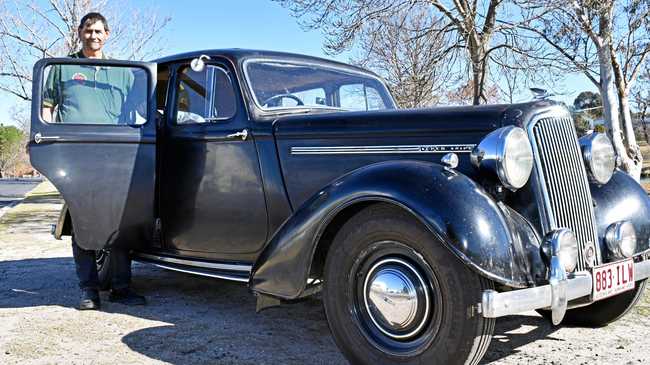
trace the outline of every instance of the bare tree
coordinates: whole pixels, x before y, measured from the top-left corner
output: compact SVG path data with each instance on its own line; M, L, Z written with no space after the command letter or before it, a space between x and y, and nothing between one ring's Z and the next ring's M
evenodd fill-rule
M623 169L638 180L641 172L642 157L635 138L628 101L629 92L649 51L647 37L647 1L637 0L573 0L569 2L561 0L521 0L517 2L536 15L527 17L535 20L527 24L518 24L519 27L535 34L547 42L556 55L556 66L567 71L579 71L598 87L603 101L603 113L617 153L621 160Z
M154 9L137 10L122 0L109 1L105 0L96 1L84 0L55 0L22 2L9 0L0 1L0 90L26 101L31 100L32 66L36 60L44 57L65 56L79 49L79 41L77 27L82 16L91 11L100 11L108 18L112 33L107 45L108 53L117 58L134 60L146 58L160 53L163 47L161 31L170 21L171 17L160 17Z
M445 22L430 21L424 34L432 34L428 37L444 39L446 43L443 52L436 55L444 57L443 62L447 62L451 59L465 61L457 68L467 71L467 79L471 87L473 105L488 101L489 97L485 92L494 88L489 79L490 73L490 65L496 62L498 55L510 52L524 56L531 52L530 43L535 44L537 40L518 38L517 28L514 24L496 23L497 14L504 9L505 0L455 0L451 1L435 0L327 0L275 0L289 8L293 15L301 20L303 25L312 29L320 29L326 36L325 50L330 53L337 53L353 47L355 41L364 34L371 34L368 24L373 24L392 15L413 12L417 9L429 9L423 16L444 18ZM501 59L500 64L504 64L509 60ZM412 37L410 41L415 41L419 37Z
M357 37L361 56L353 58L352 62L374 70L386 80L389 88L399 106L409 108L430 106L439 102L446 94L445 86L458 80L453 68L454 62L449 62L447 45L450 43L447 35L428 31L433 28L442 26L442 19L432 17L424 6L411 9L402 9L396 14L385 15L369 22Z

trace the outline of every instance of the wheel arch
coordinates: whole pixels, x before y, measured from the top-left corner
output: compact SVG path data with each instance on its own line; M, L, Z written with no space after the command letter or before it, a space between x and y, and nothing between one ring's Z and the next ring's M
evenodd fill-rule
M252 291L285 299L296 299L302 295L309 277L320 272L329 247L335 235L349 217L371 204L380 203L390 204L406 211L424 226L462 261L483 277L511 287L525 287L531 283L530 265L525 258L530 256L531 247L523 248L517 237L530 237L529 226L513 219L483 189L466 176L432 163L417 161L390 161L367 166L342 177L317 193L298 209L279 229L265 247L253 267L250 283ZM455 196L466 196L457 200Z

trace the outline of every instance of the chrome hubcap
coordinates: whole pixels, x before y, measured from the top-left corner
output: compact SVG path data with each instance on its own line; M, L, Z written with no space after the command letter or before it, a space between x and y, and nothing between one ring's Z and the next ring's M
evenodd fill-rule
M366 309L374 325L383 333L391 338L403 340L415 336L424 326L428 317L430 308L430 301L427 287L421 275L411 264L399 258L387 258L376 263L367 273L364 284L364 298Z

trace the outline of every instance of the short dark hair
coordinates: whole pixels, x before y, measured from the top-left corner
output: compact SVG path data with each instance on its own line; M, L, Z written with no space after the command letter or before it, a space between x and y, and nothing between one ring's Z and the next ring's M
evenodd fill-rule
M105 31L110 31L108 23L105 17L101 14L97 12L91 12L82 17L78 29L80 30L84 28L85 26L89 26L99 21L103 23Z

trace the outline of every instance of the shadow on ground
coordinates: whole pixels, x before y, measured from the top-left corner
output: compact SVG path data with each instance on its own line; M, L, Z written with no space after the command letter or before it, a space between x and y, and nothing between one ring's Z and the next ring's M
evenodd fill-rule
M244 285L167 271L148 265L135 264L133 288L148 297L149 305L144 307L128 307L108 302L104 293L103 310L110 313L120 313L161 322L162 324L127 333L121 340L130 348L150 358L176 364L219 363L259 363L260 358L269 363L345 363L330 334L320 299L310 299L297 303L267 310L259 314L255 314L255 298ZM0 309L45 306L75 307L78 299L74 266L70 257L0 261ZM519 347L542 338L551 339L554 329L538 315L508 316L497 321L494 339L482 363L491 363L518 352Z

